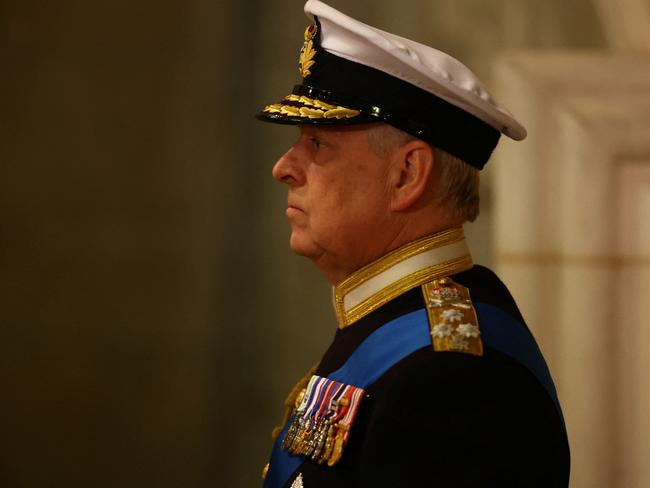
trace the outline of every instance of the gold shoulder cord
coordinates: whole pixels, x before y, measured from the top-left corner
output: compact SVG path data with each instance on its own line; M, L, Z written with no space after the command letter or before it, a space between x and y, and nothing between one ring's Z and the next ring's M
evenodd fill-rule
M284 402L285 410L281 424L274 428L271 435L273 441L275 441L290 418L299 405L306 390L307 385L318 367L318 363L308 370L306 375L299 380L289 393ZM269 468L269 463L267 463L262 470L262 479L265 479L267 473Z
M483 356L483 346L476 312L472 304L468 289L456 283L452 279L447 277L422 285L423 294L425 299L434 350L439 351L458 352L478 356Z

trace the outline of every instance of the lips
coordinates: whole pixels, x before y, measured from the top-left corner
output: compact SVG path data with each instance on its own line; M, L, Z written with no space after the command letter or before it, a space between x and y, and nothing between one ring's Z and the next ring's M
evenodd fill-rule
M300 208L292 206L288 206L286 210L286 214L289 218L301 215L304 215L304 213Z
M305 212L304 211L300 205L296 202L291 199L289 199L287 209L291 209L296 210L303 212Z
M289 197L287 207L285 213L292 223L293 222L301 221L303 216L306 215L304 211L298 203L293 199Z

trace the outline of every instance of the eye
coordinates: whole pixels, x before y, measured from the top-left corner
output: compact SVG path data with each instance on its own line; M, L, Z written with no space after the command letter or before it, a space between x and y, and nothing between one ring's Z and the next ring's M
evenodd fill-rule
M311 137L310 140L314 148L315 149L319 149L321 146L321 141L318 139L314 137Z

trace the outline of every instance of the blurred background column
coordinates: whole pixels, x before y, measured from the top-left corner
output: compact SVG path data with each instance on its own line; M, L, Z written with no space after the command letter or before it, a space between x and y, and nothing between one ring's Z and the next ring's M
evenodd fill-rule
M641 4L633 0L626 2L595 2L610 45L617 49L587 52L565 49L553 52L521 51L502 57L496 72L500 98L519 115L531 134L522 144L505 146L496 161L495 258L498 270L512 290L549 359L563 405L572 449L572 487L643 487L650 483L650 473L647 468L649 431L647 418L649 390L646 374L650 349L647 333L650 309L643 294L650 284L647 273L650 263L650 249L646 240L650 189L647 184L650 169L650 54L644 42L650 29L650 19ZM625 30L627 37L616 36Z

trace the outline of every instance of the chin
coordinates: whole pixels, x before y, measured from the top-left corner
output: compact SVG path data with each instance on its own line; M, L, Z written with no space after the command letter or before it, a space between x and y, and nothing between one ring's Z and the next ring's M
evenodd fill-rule
M320 254L320 250L313 241L300 233L292 232L291 236L289 240L289 244L291 249L295 254L309 258L313 258Z

